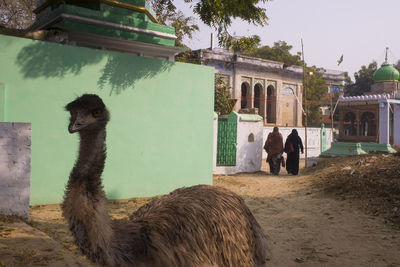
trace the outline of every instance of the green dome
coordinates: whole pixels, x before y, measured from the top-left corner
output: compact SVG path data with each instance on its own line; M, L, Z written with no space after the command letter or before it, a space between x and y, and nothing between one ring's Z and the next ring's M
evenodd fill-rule
M374 72L373 77L374 81L377 82L391 81L395 80L398 81L400 76L399 71L398 71L392 66L386 62L382 64L381 68L380 68Z

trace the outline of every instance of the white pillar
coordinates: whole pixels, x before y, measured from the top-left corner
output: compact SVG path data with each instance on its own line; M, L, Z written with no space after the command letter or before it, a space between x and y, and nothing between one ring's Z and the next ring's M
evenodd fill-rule
M303 95L302 90L302 84L300 83L298 83L296 93L298 102L297 100L297 112L296 125L297 127L301 127L303 126L302 119L303 114L302 107L302 99Z
M400 104L394 104L394 119L393 117L394 125L394 145L400 145Z
M248 107L250 108L254 108L254 78L252 78L254 77L250 78L250 92L249 90L250 98L250 106L248 103Z
M379 102L379 144L390 144L389 137L390 122L389 117L389 106L390 104L386 101Z

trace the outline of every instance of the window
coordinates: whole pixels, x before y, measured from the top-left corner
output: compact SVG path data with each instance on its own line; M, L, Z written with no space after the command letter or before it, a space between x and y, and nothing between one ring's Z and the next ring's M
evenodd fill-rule
M255 134L251 133L250 134L248 137L248 142L254 142L254 135Z
M247 108L247 100L249 92L250 86L247 82L243 82L241 86L241 109Z
M357 126L356 115L352 112L347 112L344 117L343 125L344 127L344 132L345 136L356 136L357 134Z
M369 112L365 112L361 115L360 126L360 136L376 136L376 123L375 116L373 113Z

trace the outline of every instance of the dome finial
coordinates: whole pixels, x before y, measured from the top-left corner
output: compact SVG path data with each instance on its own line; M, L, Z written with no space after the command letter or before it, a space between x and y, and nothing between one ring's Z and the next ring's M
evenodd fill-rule
M385 63L388 63L388 53L389 47L386 47L385 61Z

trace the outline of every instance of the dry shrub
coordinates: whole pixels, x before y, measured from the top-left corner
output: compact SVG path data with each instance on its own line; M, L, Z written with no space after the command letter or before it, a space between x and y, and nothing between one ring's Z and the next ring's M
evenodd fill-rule
M399 154L386 155L384 154L368 154L370 155L355 156L343 158L326 159L316 166L306 171L310 174L314 174L315 178L315 185L321 188L327 193L332 194L342 199L353 199L369 212L375 215L383 216L388 221L399 227L400 227L400 158Z

